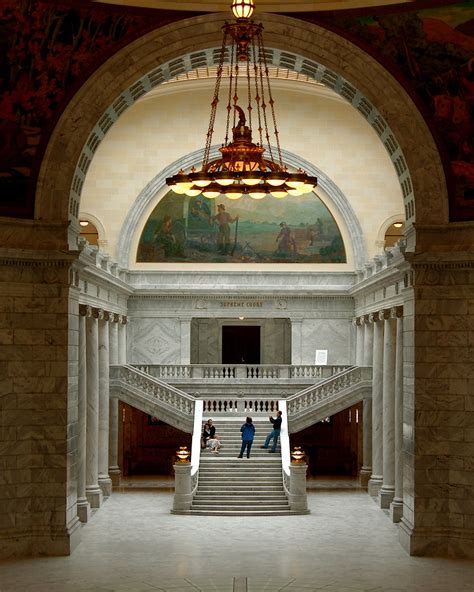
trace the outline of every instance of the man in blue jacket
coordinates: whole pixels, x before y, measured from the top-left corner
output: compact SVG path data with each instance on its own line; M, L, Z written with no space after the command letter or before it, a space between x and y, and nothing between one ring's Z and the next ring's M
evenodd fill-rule
M242 434L242 444L240 453L237 458L243 458L244 452L246 448L247 454L247 458L250 458L250 453L254 438L255 430L251 417L247 417L245 423L241 426L240 430Z
M273 429L268 435L262 448L268 449L269 445L271 439L273 439L273 443L272 448L269 452L276 453L276 448L280 434L281 430L282 418L282 412L278 410L276 419L270 416L270 420L273 425Z

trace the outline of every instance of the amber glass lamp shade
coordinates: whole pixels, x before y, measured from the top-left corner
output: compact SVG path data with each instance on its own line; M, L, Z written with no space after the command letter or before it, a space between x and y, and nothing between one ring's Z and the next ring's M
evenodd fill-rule
M252 15L254 11L254 0L233 0L231 7L232 12L235 18L240 19L249 19Z
M189 450L188 450L187 446L181 446L177 452L176 453L177 459L178 457L178 462L183 463L189 462L190 454Z
M292 451L291 454L292 463L299 464L304 463L305 455L304 451L302 450L300 446L295 446Z

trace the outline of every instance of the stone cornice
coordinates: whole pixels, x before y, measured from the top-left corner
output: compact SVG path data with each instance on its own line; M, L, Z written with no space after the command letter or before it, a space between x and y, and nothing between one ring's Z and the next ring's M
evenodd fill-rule
M353 299L349 294L328 294L308 295L302 294L294 295L286 293L279 294L274 292L272 294L264 293L249 294L245 291L240 292L221 294L197 293L176 293L172 292L168 293L164 293L160 289L159 293L145 293L135 292L129 297L129 302L145 300L184 300L209 301L231 301L235 300L242 301L256 301L260 300L265 302L280 301L308 300L312 301L317 300L328 300L341 301L346 300L352 303Z
M0 265L20 267L48 267L65 268L70 267L73 262L77 259L77 253L73 252L57 251L46 251L23 249L6 249L0 248Z
M435 270L456 269L474 269L474 252L462 251L454 251L447 253L439 253L435 252L431 253L407 253L406 258L414 269L431 269ZM474 243L474 237L470 240Z

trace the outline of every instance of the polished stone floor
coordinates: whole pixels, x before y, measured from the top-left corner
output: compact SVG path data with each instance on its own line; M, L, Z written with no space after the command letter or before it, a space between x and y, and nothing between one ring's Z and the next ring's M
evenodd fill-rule
M169 514L172 501L172 481L157 481L145 478L140 480L125 480L124 485L109 498L82 531L82 542L70 557L19 560L0 563L0 592L234 592L311 592L474 592L474 562L409 557L398 544L397 528L366 493L357 488L352 480L317 480L309 483L310 515L248 518L183 516Z

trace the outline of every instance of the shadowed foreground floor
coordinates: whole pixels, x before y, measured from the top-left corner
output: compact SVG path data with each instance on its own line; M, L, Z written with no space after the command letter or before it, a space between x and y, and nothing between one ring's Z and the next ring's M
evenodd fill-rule
M326 592L474 592L474 562L409 557L399 545L397 528L367 494L348 481L310 481L309 500L311 514L307 516L247 517L208 517L171 515L172 481L145 480L124 480L125 486L116 491L83 529L81 543L71 557L15 560L0 563L0 592L150 592L159 591L182 592L263 592L267 591L304 592L319 590Z

